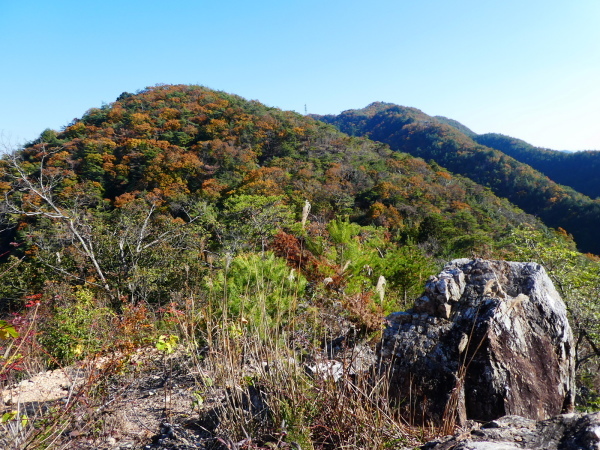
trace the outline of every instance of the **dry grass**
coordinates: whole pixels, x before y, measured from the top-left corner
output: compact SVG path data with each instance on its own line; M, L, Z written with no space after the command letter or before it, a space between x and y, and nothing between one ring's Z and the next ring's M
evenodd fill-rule
M388 374L378 374L374 367L356 371L358 354L349 349L338 358L335 374L325 369L311 373L307 366L319 364L333 364L321 346L310 346L294 349L289 343L296 330L292 327L276 330L265 340L263 330L257 330L249 324L231 324L218 327L211 339L213 345L204 360L199 363L198 372L206 374L198 389L205 403L200 413L200 423L223 442L239 443L240 448L270 448L284 443L304 449L380 449L401 448L415 442L415 432L406 425L388 398ZM307 342L318 341L315 337ZM238 330L233 336L232 329Z

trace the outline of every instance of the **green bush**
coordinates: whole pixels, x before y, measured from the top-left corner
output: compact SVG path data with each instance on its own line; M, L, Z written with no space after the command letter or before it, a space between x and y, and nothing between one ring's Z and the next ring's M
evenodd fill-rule
M287 266L284 260L277 258L271 251L262 255L254 254L242 254L232 259L228 268L220 271L211 280L215 301L214 309L220 312L225 320L229 319L241 321L251 327L256 327L265 331L281 325L285 324L296 310L298 299L304 292L307 282L303 276Z
M98 306L95 301L93 292L83 287L78 287L72 299L65 304L55 307L51 318L42 324L39 340L53 360L53 364L69 364L86 356L99 352L107 343L107 332L110 328L111 318L114 313L107 307Z

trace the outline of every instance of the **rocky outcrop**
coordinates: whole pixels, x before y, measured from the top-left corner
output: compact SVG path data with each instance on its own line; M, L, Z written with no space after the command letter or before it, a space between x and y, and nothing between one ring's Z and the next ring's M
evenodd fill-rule
M437 424L466 423L467 419L490 421L506 415L517 415L536 420L543 420L560 413L572 410L574 399L574 354L572 333L569 325L565 306L544 269L539 264L498 261L460 259L450 262L439 275L429 280L424 295L416 301L414 310L390 314L380 350L381 368L391 373L391 390L414 423L433 421Z
M444 440L431 442L422 447L423 450L515 450L520 449L569 450L600 450L600 413L594 414L563 414L544 421L536 421L517 416L507 416L480 426L476 424L452 437Z

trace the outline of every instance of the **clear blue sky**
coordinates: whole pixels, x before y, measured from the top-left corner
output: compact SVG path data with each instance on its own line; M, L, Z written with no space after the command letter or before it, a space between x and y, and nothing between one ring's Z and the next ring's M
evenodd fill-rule
M132 92L158 83L199 84L285 109L322 114L363 107L376 100L417 107L428 114L455 118L478 133L497 132L520 138L538 146L568 150L600 149L600 0L276 0L260 1L219 0L153 1L124 0L82 1L0 0L0 130L4 139L18 144L37 137L45 128L59 129L90 108L113 102L122 91Z

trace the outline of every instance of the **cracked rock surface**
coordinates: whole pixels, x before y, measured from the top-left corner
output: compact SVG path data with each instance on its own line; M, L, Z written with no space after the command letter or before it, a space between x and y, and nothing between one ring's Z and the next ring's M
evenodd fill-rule
M461 426L468 420L489 421L508 415L517 415L536 420L544 420L554 415L572 410L574 401L574 344L565 306L542 266L534 263L460 259L449 262L439 275L430 279L422 296L412 311L390 314L379 353L381 366L393 374L392 389L415 424L431 422L439 424L454 420Z

